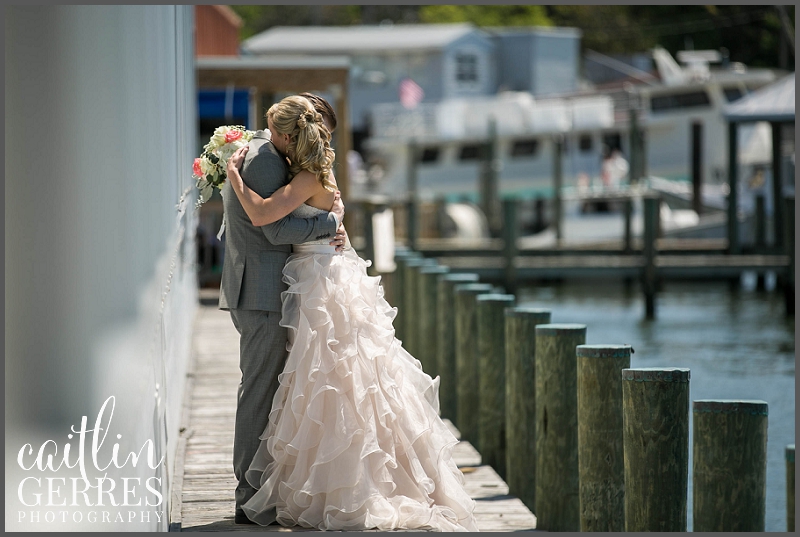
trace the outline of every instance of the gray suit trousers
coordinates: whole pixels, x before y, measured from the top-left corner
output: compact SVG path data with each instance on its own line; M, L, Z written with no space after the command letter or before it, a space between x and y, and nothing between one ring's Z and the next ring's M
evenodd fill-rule
M252 497L256 491L246 480L245 474L260 444L259 436L266 430L273 399L278 387L278 375L283 371L287 355L286 347L288 334L286 328L279 326L281 313L268 311L232 309L230 313L234 324L240 335L240 369L243 377L238 389L238 402L236 414L233 459L234 473L238 483L235 492L235 504L238 509Z

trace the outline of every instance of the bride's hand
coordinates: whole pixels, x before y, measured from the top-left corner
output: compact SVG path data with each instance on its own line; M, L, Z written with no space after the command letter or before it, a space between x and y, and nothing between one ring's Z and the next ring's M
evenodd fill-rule
M249 148L250 147L246 145L241 148L237 149L229 159L226 165L227 174L232 182L232 186L235 186L234 182L237 183L242 181L239 172Z

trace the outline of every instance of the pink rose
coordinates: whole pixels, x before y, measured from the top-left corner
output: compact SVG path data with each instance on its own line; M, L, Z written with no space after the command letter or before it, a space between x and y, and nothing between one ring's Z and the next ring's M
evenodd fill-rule
M228 131L225 135L225 141L226 143L230 143L240 139L243 135L243 132L239 130L230 130L232 131Z
M193 168L193 173L195 176L202 177L203 173L201 167L201 160L200 158L196 158L194 159Z

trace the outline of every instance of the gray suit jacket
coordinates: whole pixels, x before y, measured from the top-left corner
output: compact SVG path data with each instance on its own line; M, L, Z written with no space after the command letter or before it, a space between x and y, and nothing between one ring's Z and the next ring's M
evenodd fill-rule
M226 221L224 262L220 292L219 308L223 310L238 309L281 312L281 294L287 287L282 281L282 270L291 250L291 244L299 244L312 240L319 240L334 236L337 228L336 217L331 213L324 213L315 218L303 219L289 215L278 221L262 227L253 226L228 181L223 185L222 194ZM252 140L241 171L244 183L265 199L288 182L288 167L285 160L268 140L268 134L263 131L257 131Z

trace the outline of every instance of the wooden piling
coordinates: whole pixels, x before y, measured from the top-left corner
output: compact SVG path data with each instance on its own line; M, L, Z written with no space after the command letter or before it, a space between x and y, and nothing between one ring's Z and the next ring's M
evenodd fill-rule
M457 284L454 291L456 355L457 409L457 419L462 438L475 446L478 438L479 385L477 354L477 295L491 293L493 287L489 284L475 283Z
M505 366L506 386L505 396L506 448L506 469L509 494L516 496L532 511L535 506L536 482L535 431L536 422L535 391L535 360L536 340L535 329L537 325L549 324L551 320L550 310L525 307L516 307L505 309L505 332L506 362Z
M624 217L624 244L623 249L624 253L628 254L632 252L632 226L633 204L632 198L630 196L625 198L623 203Z
M553 201L554 206L553 215L553 221L555 229L556 241L559 246L563 238L562 232L563 218L563 207L561 190L563 185L563 164L562 160L563 152L563 137L560 133L553 137L553 190L554 188Z
M768 405L763 401L743 401L699 400L693 402L693 532L765 531Z
M440 377L440 387L439 392L441 416L448 419L460 428L457 417L457 393L455 319L454 297L454 289L457 284L476 283L479 279L478 275L473 273L448 273L437 276L437 316L436 359L437 367Z
M786 498L787 520L787 532L795 532L795 449L795 444L791 444L786 447L785 453L786 457Z
M407 199L406 203L407 211L407 245L411 249L416 251L419 233L418 181L417 171L418 163L418 150L416 141L412 139L408 142L407 187Z
M578 451L580 482L580 531L625 532L624 499L625 492L624 473L622 401L622 388L621 371L630 367L631 345L581 345L576 348L577 360L577 391Z
M504 294L485 294L477 297L477 316L479 395L480 402L478 420L478 443L476 447L481 454L483 463L492 466L502 479L506 479L505 396L506 387L505 362L506 358L505 341L505 309L514 305L515 299L514 295Z
M689 387L689 369L665 368L622 369L623 413L623 440L625 487L625 531L666 531L685 532L687 527Z
M733 254L740 253L738 217L738 144L737 140L738 136L738 124L734 122L730 122L728 126L728 184L729 186L727 214L728 220L727 224L728 246L728 253Z
M788 271L782 279L782 283L785 305L785 312L787 316L794 316L795 312L795 279L796 269L795 236L795 197L792 195L784 197L784 209L782 219L784 226L783 235L783 248L785 255L789 255L789 264Z
M404 281L405 290L404 305L406 309L404 331L405 335L404 346L407 351L416 357L418 350L417 343L419 326L418 309L418 290L419 274L421 266L429 266L436 263L434 259L420 257L409 259L406 263Z
M758 194L755 198L755 245L757 253L763 253L766 248L766 223L765 198L763 194ZM765 272L758 272L757 275L756 290L763 291L766 289Z
M643 198L644 208L644 224L643 253L644 257L643 280L642 282L645 299L646 319L651 320L655 318L655 305L656 293L658 284L655 264L656 250L656 240L658 231L660 204L660 198L656 196L647 196Z
M695 121L692 123L691 136L691 156L692 178L692 208L699 216L702 212L702 175L703 125L701 121Z
M406 312L405 303L405 286L406 265L407 261L415 257L421 257L417 253L410 250L397 250L395 254L395 262L396 266L392 281L392 305L398 308L398 313L394 320L395 336L402 341L405 336L404 332Z
M586 334L586 324L546 324L535 326L535 396L536 418L535 436L536 454L536 476L535 513L537 517L537 528L549 531L580 531L580 521L578 449L577 426L577 367L576 346L585 344Z
M519 201L515 199L503 199L503 216L504 220L503 231L503 237L504 247L503 251L505 263L505 287L512 293L516 291L517 283L515 261L518 254L517 240L519 235L518 211Z
M417 343L417 353L416 358L422 363L424 371L434 378L440 374L436 358L437 349L436 349L438 310L437 277L449 272L449 267L439 265L435 266L424 266L420 268L418 291L418 307L419 325Z

